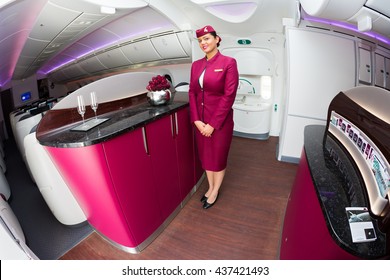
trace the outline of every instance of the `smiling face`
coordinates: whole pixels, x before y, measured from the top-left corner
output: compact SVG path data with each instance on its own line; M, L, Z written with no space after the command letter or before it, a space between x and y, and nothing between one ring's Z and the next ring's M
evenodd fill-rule
M198 42L200 47L205 53L208 58L210 58L217 53L218 49L217 50L217 45L219 41L219 37L218 36L214 37L212 34L208 33L198 38Z

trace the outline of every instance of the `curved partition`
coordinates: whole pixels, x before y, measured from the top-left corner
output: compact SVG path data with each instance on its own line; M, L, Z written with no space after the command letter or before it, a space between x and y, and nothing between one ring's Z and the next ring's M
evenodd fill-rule
M30 172L47 204L52 212L59 222L66 225L74 225L86 221L86 217L60 174L49 156L43 147L37 141L35 132L27 135L24 139L24 143L26 155L26 159Z
M130 73L125 73L107 77L96 81L85 86L73 92L55 105L52 110L75 108L77 107L77 100L76 96L81 95L85 98L86 106L90 106L90 92L94 91L95 92L99 103L103 103L139 95L146 92L146 86L148 83L156 73L144 72L132 72Z

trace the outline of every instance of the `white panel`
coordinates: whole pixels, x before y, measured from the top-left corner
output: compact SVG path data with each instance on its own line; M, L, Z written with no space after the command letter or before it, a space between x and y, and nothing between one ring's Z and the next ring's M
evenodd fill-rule
M327 121L321 120L317 120L308 118L304 118L293 116L288 116L285 125L286 128L283 134L280 138L279 147L279 151L278 160L287 160L282 158L286 158L290 159L295 159L296 163L299 160L302 150L304 143L304 129L306 125L325 125Z
M274 60L273 53L269 50L265 49L247 48L228 48L222 50L222 53L228 56L234 57L236 59L240 75L273 75L274 69Z
M156 50L160 55L163 59L186 57L188 56L182 47L176 35L177 34L169 34L163 36L153 37L150 39Z
M359 76L359 81L365 83L371 84L372 78L372 68L371 53L369 50L362 48L358 48L358 52L359 66L358 70Z
M375 55L375 85L382 87L386 86L385 85L385 59L382 55L376 54Z
M326 18L340 20L345 20L349 18L355 14L360 8L362 8L366 0L319 0L315 1L311 0L299 0L303 8L309 15Z
M138 95L146 92L146 86L148 83L156 74L151 72L130 72L111 76L90 83L80 88L68 95L55 105L52 110L78 107L77 106L77 95L83 95L88 107L90 104L90 92L95 90L98 101L102 103ZM112 90L114 86L116 90ZM111 94L107 94L108 91Z
M377 11L390 17L390 8L389 1L387 0L367 0L367 1L365 4L366 6L371 8Z
M185 31L187 32L182 32L176 33L182 46L184 50L187 54L189 56L193 55L192 54L192 45L190 37L192 33L189 31Z
M270 129L270 124L271 104L267 103L260 103L256 104L233 104L234 114L234 131L252 134L264 134L269 133Z
M89 58L80 62L79 63L80 67L89 73L93 73L97 72L108 69L102 65L99 60L95 57L90 57L92 58Z
M66 9L60 7L52 4L53 3L48 2L37 19L36 24L38 28L34 28L30 34L30 37L35 39L42 40L46 40L50 41L55 38L59 32L63 30L67 25L81 14L80 12L73 11Z
M128 60L124 55L121 50L117 48L118 49L113 49L98 55L97 56L100 62L106 67L110 69L113 68L124 66L131 64Z
M318 119L326 120L328 106L333 97L341 91L355 86L355 45L354 41L335 36L322 33L295 29L289 29L287 36L288 63L289 67L288 72L289 76L288 91L288 114Z
M122 46L121 48L126 57L132 62L135 63L140 63L154 61L161 59L161 58L155 49L150 41L151 40L146 39L141 41Z

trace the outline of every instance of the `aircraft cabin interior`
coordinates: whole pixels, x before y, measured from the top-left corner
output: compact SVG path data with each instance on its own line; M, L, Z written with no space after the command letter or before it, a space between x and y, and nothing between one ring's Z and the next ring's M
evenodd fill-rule
M390 6L386 0L14 0L0 0L0 260L192 259L313 260L386 260L390 257ZM205 161L192 117L191 92L196 87L191 82L191 70L196 61L204 59L206 65L213 65L200 47L199 30L208 31L206 27L215 29L219 39L218 54L235 59L238 73L237 88L231 108L234 124L225 177L214 202L198 202L208 189L209 172L202 167ZM161 89L149 87L155 79L162 79L168 86ZM213 70L214 75L225 72L222 66Z

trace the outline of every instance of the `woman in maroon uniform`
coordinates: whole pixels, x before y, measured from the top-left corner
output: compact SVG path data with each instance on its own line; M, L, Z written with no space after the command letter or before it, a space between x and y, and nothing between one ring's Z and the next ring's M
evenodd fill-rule
M218 49L221 39L210 25L197 30L196 33L200 47L206 55L201 59L193 62L191 69L191 75L189 93L189 99L191 115L191 120L196 127L196 139L199 155L203 168L206 172L209 185L209 189L204 195L201 200L205 209L210 208L216 202L225 173L228 155L232 139L233 131L233 111L232 106L234 102L239 81L237 64L235 59L221 54Z

